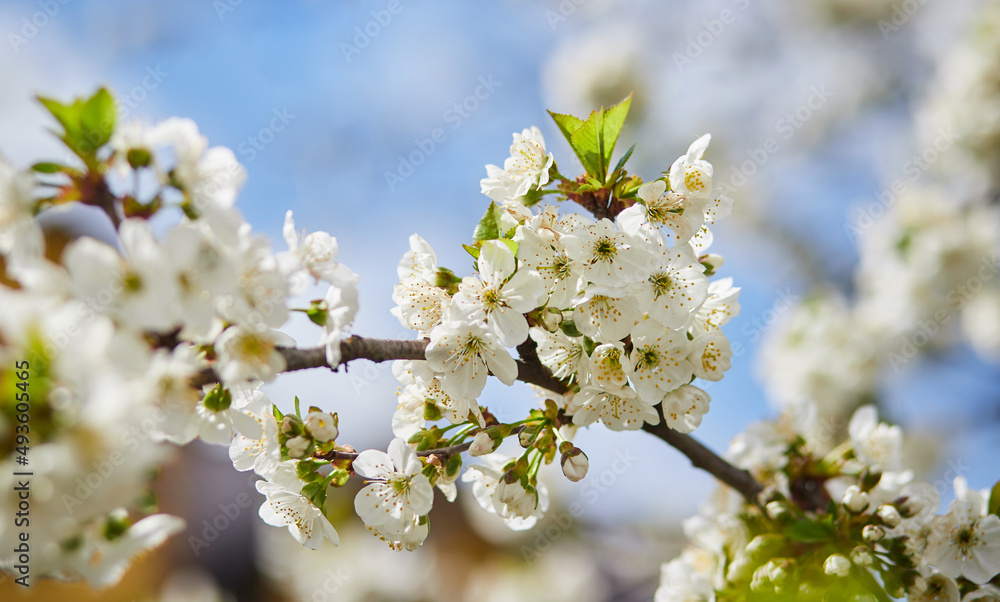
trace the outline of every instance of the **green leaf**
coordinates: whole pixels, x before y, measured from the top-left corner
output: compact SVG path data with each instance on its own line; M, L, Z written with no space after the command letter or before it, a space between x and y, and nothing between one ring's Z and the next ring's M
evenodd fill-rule
M51 174L58 173L62 171L63 166L59 164L50 162L39 162L31 166L31 170L41 173Z
M110 139L116 123L116 109L113 97L106 88L100 88L83 106L80 116L80 121L83 137L82 141L93 151L105 145Z
M834 534L829 527L813 521L805 519L801 519L788 526L785 530L785 535L790 539L806 543L818 543L830 540Z
M988 506L988 513L1000 516L1000 481L998 481L992 489Z
M300 418L301 420L300 405L300 401L299 399L296 395L294 398L294 408L296 416Z
M572 116L549 112L588 174L603 185L606 181L613 152L630 107L632 97L630 94L625 100L609 108L593 111L585 121Z
M463 247L473 258L478 260L480 253L480 249L477 247L465 244L462 244Z
M555 113L551 111L547 111L553 119L568 142L572 143L571 137L573 133L583 125L584 121L572 115Z
M517 256L518 243L510 239L504 238L498 239L507 246L515 257Z
M56 100L40 96L36 96L37 100L49 111L64 128L61 138L65 140L68 138L78 138L80 133L80 116L83 104L79 99L71 105L64 104Z
M634 143L626 152L624 156L620 159L613 171L613 173L622 170L633 152L636 145Z
M500 217L502 213L502 208L495 203L491 201L490 205L474 231L473 240L477 242L500 238L501 234Z
M602 165L601 135L603 119L603 111L593 111L585 122L571 136L570 143L588 174L594 178L603 181L607 166Z
M629 110L632 98L631 93L627 98L603 112L603 117L601 134L601 138L603 157L603 165L610 165L610 161L615 147Z

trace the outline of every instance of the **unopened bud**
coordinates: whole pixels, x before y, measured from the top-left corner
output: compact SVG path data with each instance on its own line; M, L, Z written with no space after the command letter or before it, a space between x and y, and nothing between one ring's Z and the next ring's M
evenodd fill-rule
M884 524L890 528L895 528L900 524L902 519L898 510L893 505L883 504L878 508L877 513L878 517L882 520Z
M857 546L851 551L850 558L853 563L860 566L868 566L872 564L874 559L869 548L862 546Z
M498 446L486 431L481 431L475 435L469 449L469 454L472 456L480 456L492 453Z
M878 525L866 525L862 531L862 536L867 543L876 543L882 540L885 536L885 532L884 528Z
M311 446L311 440L301 435L290 439L287 441L286 445L288 449L288 455L293 458L301 458L305 456L307 451Z
M583 479L587 474L589 467L589 459L579 448L575 447L570 450L562 454L561 461L562 469L564 474L570 481L577 482Z
M724 263L724 258L720 255L711 253L700 256L698 259L704 268L706 276L712 276Z
M331 414L319 411L312 411L307 414L306 421L306 427L314 439L321 442L335 440L339 433L335 419Z
M771 501L766 504L765 509L769 518L780 524L787 523L792 518L792 514L789 509L787 503L782 501Z
M785 538L781 535L774 533L763 534L758 535L751 540L746 547L745 552L748 557L759 562L774 556L783 546L785 542Z
M862 491L857 485L851 485L846 491L842 502L845 508L850 512L855 514L859 514L865 511L869 506L869 499L867 494Z
M837 553L829 556L824 563L824 572L828 575L841 577L845 577L850 573L851 563L844 555Z
M925 509L926 505L924 501L914 496L910 496L899 499L896 504L903 518L911 518L918 515Z

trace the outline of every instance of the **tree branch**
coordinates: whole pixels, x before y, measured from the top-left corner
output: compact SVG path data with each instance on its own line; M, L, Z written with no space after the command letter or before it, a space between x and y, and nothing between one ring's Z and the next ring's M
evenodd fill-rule
M740 493L753 504L764 487L746 471L737 468L688 435L677 432L667 426L660 406L655 406L661 421L656 425L644 424L643 429L671 445L690 459L693 466L705 470ZM367 359L374 362L381 362L393 360L423 360L429 340L404 340L376 339L353 336L341 342L341 361L338 367L356 359ZM538 359L533 347L527 347L523 344L518 348L522 356L517 362L518 370L517 379L561 395L569 391L569 385L554 376ZM292 348L279 348L287 363L286 372L321 367L331 368L327 362L324 347L302 349ZM197 386L218 382L218 376L210 367L191 380ZM460 453L468 449L469 442L437 450L428 450L417 455L449 454ZM344 452L336 452L330 459L353 459L357 455Z

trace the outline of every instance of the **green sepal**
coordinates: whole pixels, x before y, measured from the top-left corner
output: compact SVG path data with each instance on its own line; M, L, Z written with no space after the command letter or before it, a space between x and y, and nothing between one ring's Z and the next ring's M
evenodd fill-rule
M325 508L325 504L327 489L329 483L327 479L321 479L323 480L307 483L301 490L300 494L310 500L314 505L322 510Z
M312 300L308 309L303 310L303 311L313 323L321 327L325 326L329 318L328 308L325 300Z
M460 470L463 462L461 454L456 454L449 457L444 467L444 472L446 476L450 478L456 476Z
M313 482L323 478L322 474L318 472L319 469L322 464L321 463L311 459L304 459L296 463L296 472L299 478L307 482Z
M132 524L127 515L119 517L113 514L106 519L103 531L104 538L109 541L113 541L123 535Z
M231 406L232 400L232 396L229 390L223 387L220 382L205 395L203 402L204 406L210 410L218 412L226 410Z
M440 409L435 403L425 402L423 409L424 420L433 421L440 420L442 416Z
M342 487L348 482L350 474L345 470L339 469L335 469L330 475L330 484L334 487Z
M582 333L578 329L574 322L570 320L564 320L559 324L559 328L561 329L563 333L570 337L583 337Z

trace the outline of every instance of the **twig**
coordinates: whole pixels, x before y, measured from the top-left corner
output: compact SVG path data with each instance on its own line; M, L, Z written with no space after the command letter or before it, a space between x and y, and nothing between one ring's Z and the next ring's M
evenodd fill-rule
M656 425L645 424L643 429L674 447L690 459L693 466L705 470L740 493L753 504L764 487L746 471L737 468L688 435L673 430L666 425L661 408L657 406L661 421ZM338 367L356 359L366 359L376 362L395 360L423 360L428 340L402 340L376 339L353 336L341 343L342 358ZM566 394L570 387L555 376L539 361L533 351L526 348L523 358L517 360L518 370L518 380L541 387L558 394ZM279 349L287 363L286 372L321 367L331 368L327 363L324 347L306 349L288 348ZM418 452L418 455L451 454L467 451L470 442L441 449ZM191 381L197 386L213 383L219 380L213 369L207 369ZM353 459L358 455L345 452L336 452L326 459Z

